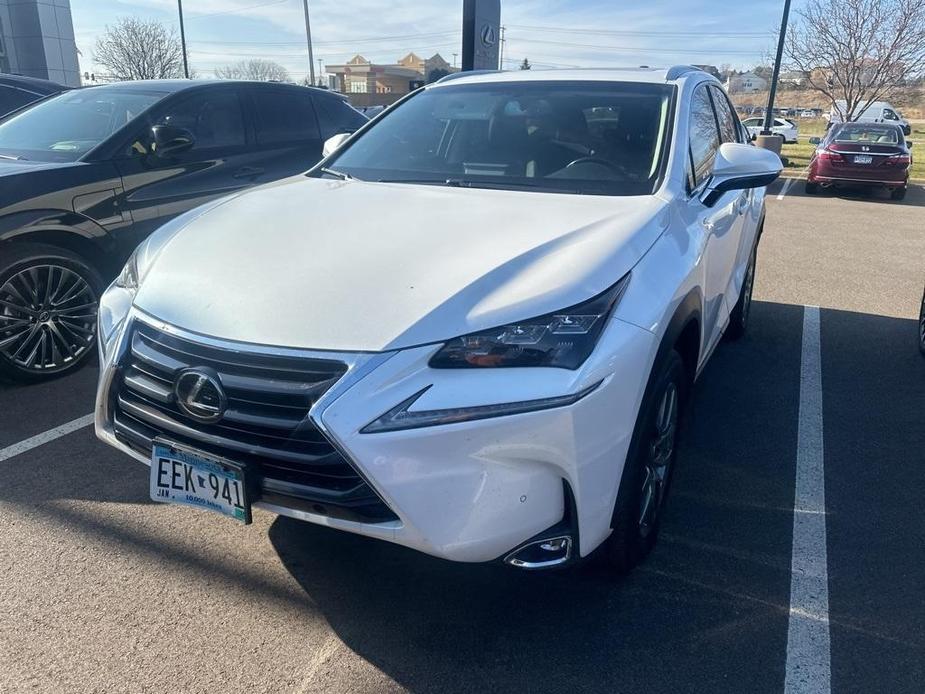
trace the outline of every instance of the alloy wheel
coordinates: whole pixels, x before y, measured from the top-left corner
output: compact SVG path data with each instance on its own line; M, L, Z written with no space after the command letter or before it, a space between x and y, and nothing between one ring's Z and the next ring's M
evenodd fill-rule
M88 282L79 274L64 266L52 264L42 264L26 268L8 278L0 287L0 355L20 369L32 373L57 371L77 361L90 350L94 342L97 313L97 297Z
M743 286L743 302L741 316L741 322L743 326L747 324L752 298L756 264L753 257L747 268Z
M920 350L925 354L925 296L923 296L922 304L920 312L919 325L919 340Z
M640 510L638 522L641 537L647 537L656 526L660 510L665 496L671 464L674 457L679 415L679 391L676 383L672 382L666 385L657 409L653 433L650 443L645 466L641 495Z

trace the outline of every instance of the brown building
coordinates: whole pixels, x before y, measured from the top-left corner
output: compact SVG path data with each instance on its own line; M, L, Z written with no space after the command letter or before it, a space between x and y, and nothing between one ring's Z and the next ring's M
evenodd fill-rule
M361 55L356 55L344 65L327 65L325 70L335 76L335 89L349 96L351 103L359 107L391 104L421 84L458 70L448 64L438 53L428 59L423 59L412 52L399 60L394 64L374 64Z

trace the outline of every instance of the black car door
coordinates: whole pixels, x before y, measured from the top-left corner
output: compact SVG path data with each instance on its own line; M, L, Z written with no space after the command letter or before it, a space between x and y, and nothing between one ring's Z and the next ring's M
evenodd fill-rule
M123 179L123 211L131 215L136 244L166 221L207 201L239 191L255 182L255 151L250 147L240 90L232 85L224 86L217 85L194 89L169 99L140 124L138 132L128 140L115 161ZM170 156L159 155L153 145L152 126L169 126L187 131L193 142L187 150Z
M312 98L312 90L302 87L268 84L254 84L248 88L253 116L255 146L258 153L255 166L255 181L263 183L302 173L310 168L321 159L323 140Z

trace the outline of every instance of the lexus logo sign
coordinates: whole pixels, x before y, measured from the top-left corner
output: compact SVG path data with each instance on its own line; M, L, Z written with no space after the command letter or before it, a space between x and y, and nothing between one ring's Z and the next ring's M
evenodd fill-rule
M183 370L177 377L174 384L174 393L178 407L188 416L198 422L207 424L217 422L223 417L227 404L226 396L217 373L210 369L196 368Z
M495 45L497 38L495 29L491 24L485 23L482 27L480 33L480 37L482 45L487 48L491 48Z

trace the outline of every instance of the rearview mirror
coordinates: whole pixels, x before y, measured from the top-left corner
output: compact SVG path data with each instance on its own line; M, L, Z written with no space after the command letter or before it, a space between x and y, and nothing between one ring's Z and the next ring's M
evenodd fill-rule
M810 144L817 145L821 144L822 141L820 137L816 136L812 136L814 137L810 137L808 141Z
M152 129L153 152L157 156L163 158L169 158L188 150L192 148L195 142L194 138L191 132L185 129L168 125L154 125Z
M334 153L338 149L351 137L352 133L338 133L325 141L323 148L323 157L327 157Z
M702 202L709 207L713 206L725 192L762 187L768 185L777 179L783 167L779 156L772 151L738 143L724 143L719 149L715 158L711 179Z

